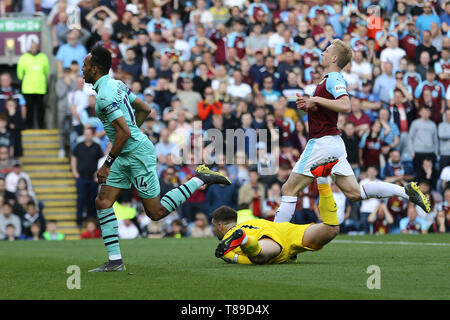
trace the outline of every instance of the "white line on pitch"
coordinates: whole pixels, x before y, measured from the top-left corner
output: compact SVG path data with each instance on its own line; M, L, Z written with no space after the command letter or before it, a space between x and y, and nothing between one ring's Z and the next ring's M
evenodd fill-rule
M397 241L373 241L353 240L335 240L331 242L334 243L338 243L359 244L381 244L402 245L409 245L428 246L450 246L450 243L437 243L417 242Z

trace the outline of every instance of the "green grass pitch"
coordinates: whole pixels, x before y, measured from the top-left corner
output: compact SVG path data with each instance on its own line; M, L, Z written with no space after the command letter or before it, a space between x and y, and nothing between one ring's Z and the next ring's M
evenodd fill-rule
M120 240L122 252L128 271L119 273L87 273L89 269L99 266L106 260L106 251L101 240L63 241L59 242L37 241L0 242L0 300L7 299L149 299L172 300L186 299L190 300L229 299L273 300L326 299L450 299L450 234L423 235L347 236L341 235L319 252L308 252L299 254L296 261L280 265L230 265L214 257L214 250L217 243L216 239L154 239ZM81 271L80 280L81 289L67 289L67 280L70 275L66 272L69 265L78 265ZM381 288L368 290L367 280L372 274L366 271L371 264L380 267Z

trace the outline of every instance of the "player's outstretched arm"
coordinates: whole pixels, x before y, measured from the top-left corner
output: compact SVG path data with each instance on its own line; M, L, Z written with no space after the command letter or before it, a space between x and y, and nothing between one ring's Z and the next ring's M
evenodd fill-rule
M135 110L136 125L139 127L144 123L148 116L151 112L151 108L147 105L147 103L140 99L136 97L136 98L131 104L131 105Z

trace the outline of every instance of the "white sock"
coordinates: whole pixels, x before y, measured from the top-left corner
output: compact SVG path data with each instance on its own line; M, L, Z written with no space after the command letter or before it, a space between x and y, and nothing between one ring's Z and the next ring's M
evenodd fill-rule
M274 220L274 222L289 222L292 218L293 214L294 214L297 202L297 197L291 196L282 196L281 198L281 202L280 206L277 211Z
M409 201L409 197L406 193L404 187L399 186L395 184L379 181L375 182L370 182L366 184L360 186L361 194L362 199L365 200L371 198L386 198L394 196L398 196L403 198Z
M109 260L118 260L122 259L122 258L121 254L117 254L115 255L111 255L109 256Z
M198 187L201 187L204 183L202 180L197 177L194 177L190 179L194 181L197 183Z

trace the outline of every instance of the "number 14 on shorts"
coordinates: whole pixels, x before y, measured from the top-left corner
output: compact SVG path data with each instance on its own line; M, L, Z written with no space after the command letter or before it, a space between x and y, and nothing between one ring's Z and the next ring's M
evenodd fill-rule
M147 183L145 181L143 176L139 177L135 177L134 179L135 181L135 185L136 189L146 189L147 187Z

